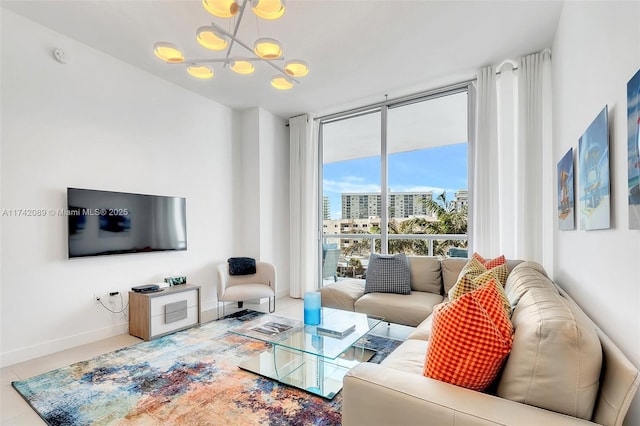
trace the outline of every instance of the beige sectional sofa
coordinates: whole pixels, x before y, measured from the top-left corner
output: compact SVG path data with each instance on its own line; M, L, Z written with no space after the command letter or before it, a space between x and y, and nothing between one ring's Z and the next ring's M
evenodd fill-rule
M444 301L447 293L455 284L461 270L467 262L465 258L445 258L422 256L408 256L411 273L411 295L405 295L382 293L372 293L364 294L365 279L354 279L342 280L320 288L322 306L365 313L385 318L388 322L416 327L420 325L432 312L434 306ZM513 269L520 261L507 261L509 270Z
M423 369L431 331L431 313L433 306L420 306L420 301L435 301L451 288L466 259L444 259L440 264L440 295L429 291L433 296L413 296L426 290L425 277L429 276L435 290L437 258L410 258L413 280L418 281L409 297L415 301L403 303L395 294L358 295L356 282L350 282L344 292L334 284L322 292L323 302L330 305L384 316L391 321L417 326L407 341L403 343L380 364L363 363L353 368L344 378L342 418L344 425L546 425L600 424L605 425L621 425L640 382L639 371L615 345L586 315L569 296L550 280L541 266L533 262L509 262L511 272L504 288L513 308L511 320L514 328L513 347L492 390L482 393L425 377ZM412 312L395 313L393 309Z

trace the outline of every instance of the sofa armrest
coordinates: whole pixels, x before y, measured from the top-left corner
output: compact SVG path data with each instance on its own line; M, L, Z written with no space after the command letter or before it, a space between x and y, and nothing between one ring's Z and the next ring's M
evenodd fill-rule
M342 420L343 426L370 425L407 425L426 424L454 426L481 425L585 425L594 423L576 418L474 391L414 374L371 363L362 363L351 369L344 378Z

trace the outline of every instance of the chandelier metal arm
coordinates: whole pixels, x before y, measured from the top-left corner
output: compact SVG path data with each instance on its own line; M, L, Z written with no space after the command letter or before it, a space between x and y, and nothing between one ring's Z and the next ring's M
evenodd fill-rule
M286 73L283 68L273 63L273 60L269 60L262 58L255 54L252 48L247 45L235 36L240 22L246 1L241 7L243 8L239 11L240 16L233 35L220 26L213 22L211 22L211 26L225 35L231 39L231 41L227 49L227 53L225 59L226 63L230 62L229 56L230 54L231 48L234 42L238 44L250 52L255 56L255 61L263 61L271 66L284 75L290 80L295 83L300 84L300 82Z
M227 56L225 61L230 62L229 55L231 51L231 46L234 41L249 51L255 57L254 61L262 61L270 65L274 68L279 72L287 76L287 78L295 83L300 84L300 82L286 73L284 69L273 63L273 59L265 59L255 54L252 48L248 46L235 36L214 22L212 22L211 25L212 27L221 32L232 40L227 49ZM243 58L242 60L247 60Z
M230 59L221 58L211 59L187 59L182 63L168 63L171 65L184 65L184 63L190 63L194 64L201 63L225 63L225 65L235 60L239 60L249 62L254 62L265 61L264 59L257 57L235 57ZM274 59L269 61L283 61L287 58L284 57Z
M238 18L235 25L234 30L232 35L228 33L222 29L224 32L231 40L227 49L225 58L226 60L224 66L227 66L233 44L237 41L237 35L239 28L241 22L244 15L244 11L247 4L249 0L245 0L242 4L238 13ZM212 23L218 30L222 30L218 26Z

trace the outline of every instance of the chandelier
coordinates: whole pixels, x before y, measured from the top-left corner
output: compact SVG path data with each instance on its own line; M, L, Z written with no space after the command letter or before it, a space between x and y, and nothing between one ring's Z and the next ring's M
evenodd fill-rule
M279 72L271 78L271 85L277 89L286 90L292 88L294 84L300 84L296 77L302 77L308 74L309 70L307 63L302 60L294 59L285 61L282 67L275 62L285 60L280 42L274 38L262 37L255 40L252 47L240 40L237 35L245 10L250 6L254 14L261 19L272 20L280 18L285 12L284 0L202 0L203 8L216 17L225 18L237 17L232 34L213 22L209 25L198 28L196 32L196 40L204 48L215 51L226 51L224 58L212 59L187 59L181 49L173 43L167 42L157 42L154 46L154 52L157 57L169 64L187 64L186 71L192 76L199 79L210 79L214 77L214 70L210 64L219 63L237 73L246 75L251 74L255 71L254 62L264 62ZM249 56L231 56L231 49L236 44L250 52Z

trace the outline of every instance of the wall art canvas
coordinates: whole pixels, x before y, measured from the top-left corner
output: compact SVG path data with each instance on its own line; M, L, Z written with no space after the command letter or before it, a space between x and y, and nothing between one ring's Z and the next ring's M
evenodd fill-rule
M579 139L579 176L580 228L585 230L608 229L610 225L610 185L609 152L608 109L606 105Z
M573 148L570 148L568 152L561 159L557 166L557 182L558 204L558 226L560 230L575 230L574 178L573 155Z
M629 229L640 229L640 69L627 84L628 109L627 107L628 117L628 194L629 216Z

